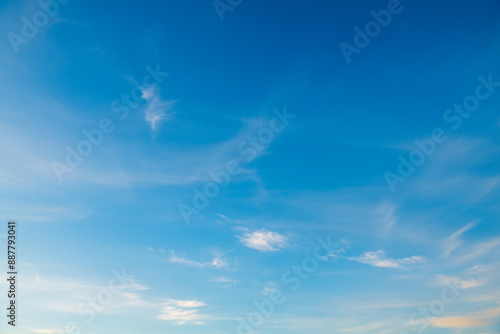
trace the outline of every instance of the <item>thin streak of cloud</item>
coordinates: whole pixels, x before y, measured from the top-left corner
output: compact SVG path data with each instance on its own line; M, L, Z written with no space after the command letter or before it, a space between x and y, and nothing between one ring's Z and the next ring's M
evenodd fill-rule
M499 237L474 245L471 251L465 255L458 259L458 262L462 262L470 260L492 252L494 250L500 247L500 237Z
M463 240L460 238L464 233L473 228L476 224L476 222L471 222L457 231L447 238L445 240L443 244L444 251L443 256L447 256L451 254L452 252L463 244Z
M181 264L193 267L204 268L210 268L221 269L229 266L229 263L227 259L220 255L213 257L211 261L207 262L200 262L182 257L176 256L174 251L172 251L169 262L174 263Z
M214 278L213 282L220 283L224 286L222 287L233 287L237 285L240 281L235 280L223 277L220 277L215 279Z
M435 319L431 321L431 325L435 327L442 328L447 328L460 329L476 327L484 327L492 324L496 322L500 316L500 308L493 308L491 309L483 310L470 315L465 315L445 317Z
M477 287L485 284L487 282L484 280L474 280L476 279L468 280L464 280L457 277L438 274L436 277L437 281L440 286L447 286L452 283L459 287L461 289L467 289Z
M361 256L357 257L350 257L349 260L358 262L359 263L367 264L372 266L384 268L388 268L407 269L407 265L427 262L425 258L421 256L416 256L408 257L400 259L393 259L387 258L384 250L379 250L372 252L364 252Z

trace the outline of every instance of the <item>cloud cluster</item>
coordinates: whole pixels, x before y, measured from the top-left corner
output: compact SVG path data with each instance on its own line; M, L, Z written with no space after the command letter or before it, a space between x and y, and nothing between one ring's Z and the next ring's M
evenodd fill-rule
M265 229L261 229L256 231L251 231L246 228L238 228L241 233L238 238L242 244L250 248L265 252L277 251L284 248L288 247L288 238L276 232L272 232Z

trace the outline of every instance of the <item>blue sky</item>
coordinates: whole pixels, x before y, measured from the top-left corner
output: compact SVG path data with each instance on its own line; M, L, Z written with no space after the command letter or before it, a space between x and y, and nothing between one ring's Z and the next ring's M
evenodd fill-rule
M2 333L212 333L370 333L500 334L500 230L499 226L500 98L500 4L496 1L339 1L202 1L70 2L3 1L0 5L0 153L0 210L3 222L14 218L18 223L20 273L19 318L15 329L2 321ZM373 11L386 20L361 40L374 16ZM346 57L342 44L358 50ZM0 231L0 243L5 246L7 229Z

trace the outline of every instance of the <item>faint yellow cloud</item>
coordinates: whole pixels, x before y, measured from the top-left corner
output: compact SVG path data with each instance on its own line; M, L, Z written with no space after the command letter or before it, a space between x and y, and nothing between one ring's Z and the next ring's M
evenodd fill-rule
M435 327L442 328L461 328L478 327L482 327L490 325L495 322L495 318L498 318L500 315L500 308L493 308L477 312L469 316L460 316L444 317L435 319L431 321L431 325Z

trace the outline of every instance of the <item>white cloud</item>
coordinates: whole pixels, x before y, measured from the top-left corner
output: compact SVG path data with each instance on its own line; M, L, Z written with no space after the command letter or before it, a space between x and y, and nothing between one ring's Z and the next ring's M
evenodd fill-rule
M229 222L229 218L226 216L222 214L216 214L216 216L220 218L222 221L223 222Z
M169 260L172 263L183 264L189 266L203 268L210 268L221 269L229 266L229 263L227 259L220 255L214 257L211 261L207 262L200 262L192 260L187 259L183 257L179 257L174 254L176 253L172 251L171 256Z
M241 223L241 221L237 219L232 219L226 216L227 215L220 214L216 214L214 215L218 217L217 222L219 224L227 224L231 223L233 224L237 223Z
M271 282L273 281L266 283L262 291L259 292L259 294L266 296L270 295L275 292L278 286L276 282Z
M206 315L201 314L197 308L206 306L207 305L203 302L195 300L176 300L170 299L163 307L161 313L158 317L159 319L168 321L172 321L178 325L182 325L188 323L203 324L205 320L210 318Z
M269 231L265 229L260 230L251 232L246 228L238 228L242 233L238 238L242 244L248 247L265 252L274 251L287 247L288 240L285 236L278 233Z
M442 328L450 328L459 329L475 327L484 327L490 325L498 320L499 315L500 317L500 308L495 308L479 311L475 313L466 315L437 318L431 321L431 325L435 327Z
M443 256L445 256L450 255L452 251L459 247L463 244L463 242L460 238L462 234L466 232L472 228L476 225L476 222L471 222L457 231L447 238L445 240L443 244L444 252Z
M389 268L393 268L406 269L406 265L409 265L418 263L422 263L426 262L426 258L419 256L415 256L399 259L391 259L386 257L385 251L381 250L371 252L367 252L363 253L360 257L353 257L349 258L349 260L371 265L376 267Z
M462 289L474 288L475 287L480 286L486 283L485 279L480 281L474 279L470 280L463 280L457 277L453 276L449 276L438 274L436 277L438 284L442 286L446 286L452 283Z
M474 274L476 274L486 272L488 271L488 268L486 266L482 265L476 265L468 269L468 272Z
M168 302L168 304L175 305L173 306L184 308L196 308L204 306L206 306L207 305L203 302L195 300L180 300L170 299Z
M209 264L215 268L220 269L229 266L228 262L225 258L219 257L215 257L211 260L213 261Z
M167 112L172 108L176 101L166 101L162 100L158 86L152 85L142 89L142 98L146 100L147 105L144 113L144 117L150 126L154 133L158 128L159 123L164 120L168 119L171 115Z
M239 281L223 277L220 277L213 280L213 282L215 282L223 284L224 287L232 287L236 286L239 282Z

